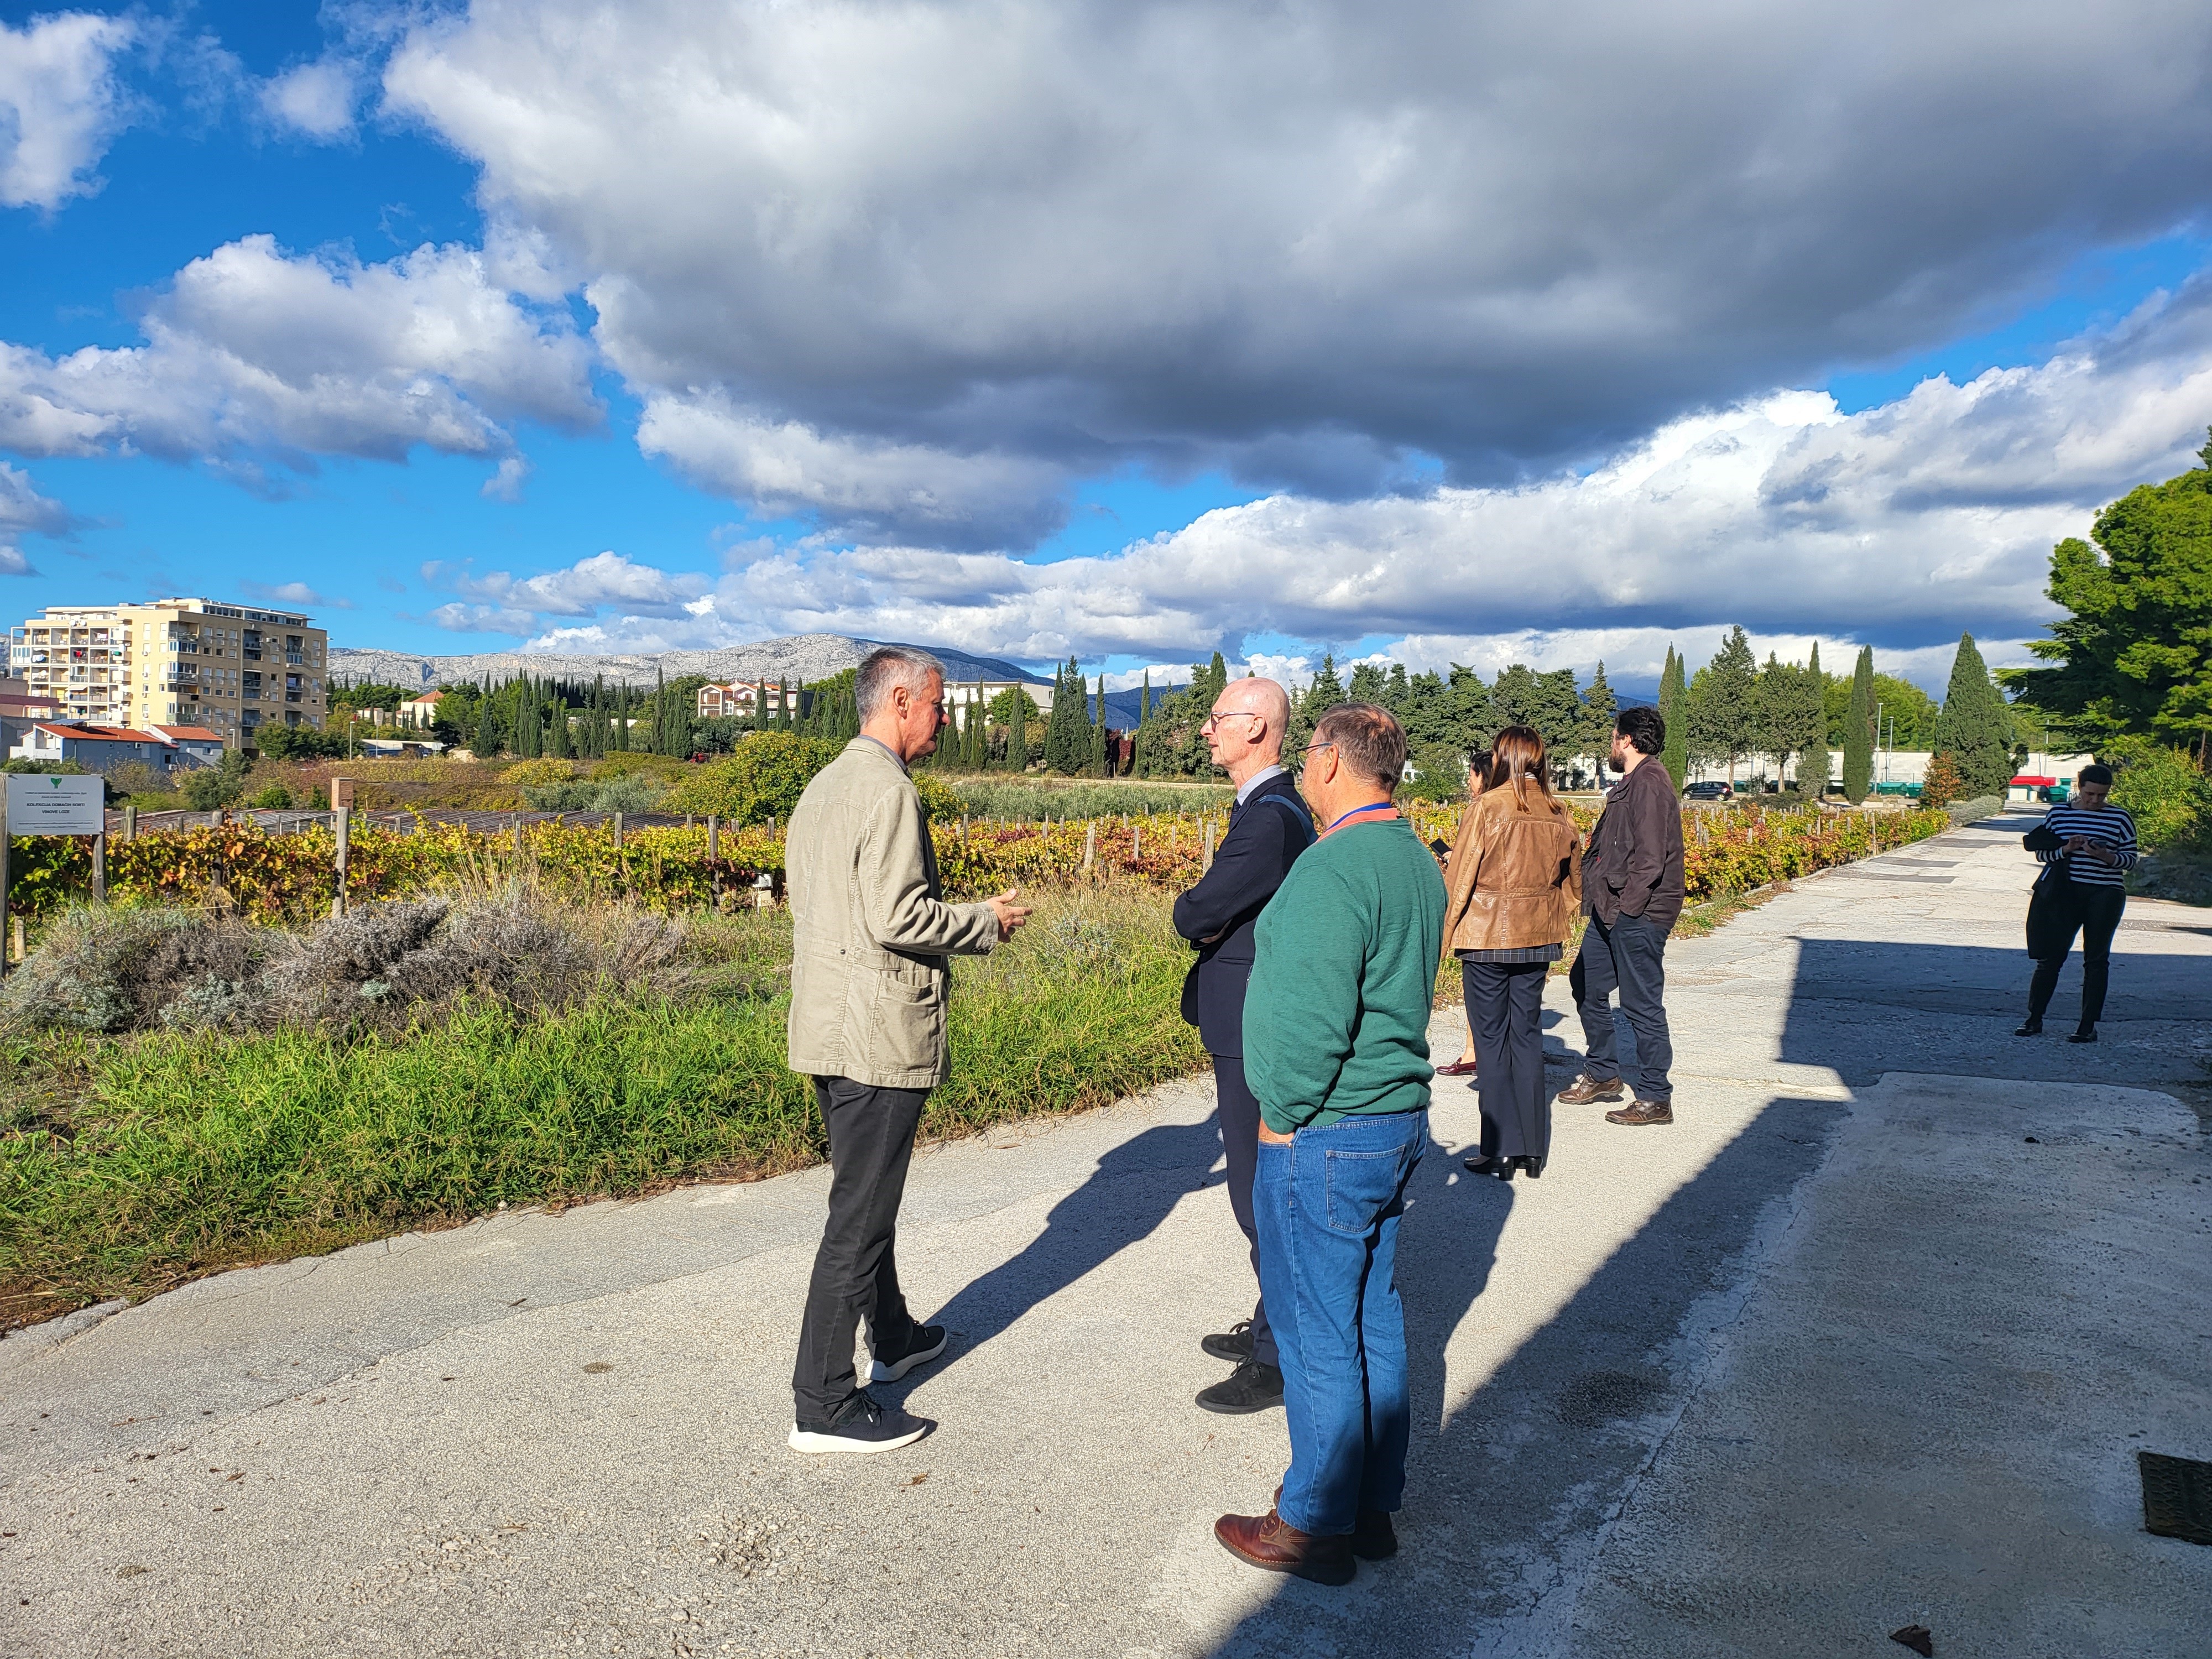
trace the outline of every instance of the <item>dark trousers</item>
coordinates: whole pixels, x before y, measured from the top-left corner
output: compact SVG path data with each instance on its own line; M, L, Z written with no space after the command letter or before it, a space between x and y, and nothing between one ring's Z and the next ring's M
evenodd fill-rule
M1633 1081L1637 1100L1670 1102L1671 1036L1663 1003L1665 930L1642 917L1620 915L1609 926L1590 915L1570 977L1570 988L1578 1009L1585 1038L1586 1074L1596 1081L1609 1081L1621 1074L1616 1054L1616 1028L1611 998L1618 991L1620 1012L1635 1036L1638 1074Z
M1259 1103L1247 1085L1242 1055L1212 1055L1217 1089L1218 1124L1224 1146L1228 1194L1237 1223L1248 1241L1255 1283L1260 1278L1260 1261L1253 1194L1261 1119ZM1279 1356L1262 1297L1255 1302L1250 1322L1254 1358L1270 1366L1279 1366Z
M896 1224L926 1091L874 1087L842 1078L815 1078L816 1097L827 1129L832 1170L827 1224L816 1258L805 1304L793 1382L797 1422L825 1426L858 1389L854 1358L858 1320L866 1316L877 1348L895 1348L908 1338L913 1325L896 1279L894 1244Z
M2038 960L2030 990L2030 1015L2040 1020L2048 1007L2077 930L2081 935L2083 957L2081 1023L2085 1025L2095 1024L2101 1017L2108 987L2110 946L2125 906L2125 890L2071 883L2059 918L2055 953Z
M1542 995L1550 964L1545 962L1504 963L1466 961L1462 963L1464 1000L1480 1062L1477 1082L1480 1121L1480 1150L1486 1157L1547 1158L1551 1134L1550 1093L1547 1087L1541 1037Z

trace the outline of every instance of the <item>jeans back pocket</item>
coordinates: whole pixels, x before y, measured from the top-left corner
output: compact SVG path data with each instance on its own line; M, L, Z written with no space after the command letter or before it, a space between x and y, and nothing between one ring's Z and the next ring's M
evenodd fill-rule
M1361 1236L1376 1225L1398 1201L1407 1166L1407 1148L1395 1147L1376 1151L1329 1150L1324 1153L1325 1216L1329 1230L1342 1234Z

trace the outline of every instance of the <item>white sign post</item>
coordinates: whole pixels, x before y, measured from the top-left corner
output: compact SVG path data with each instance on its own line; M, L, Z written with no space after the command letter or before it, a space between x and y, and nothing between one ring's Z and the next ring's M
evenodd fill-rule
M101 776L49 774L9 774L5 776L4 830L0 830L0 933L5 931L9 889L9 838L16 836L88 835L95 837L95 866L101 865L105 826L105 781ZM0 974L6 970L6 945L0 941Z

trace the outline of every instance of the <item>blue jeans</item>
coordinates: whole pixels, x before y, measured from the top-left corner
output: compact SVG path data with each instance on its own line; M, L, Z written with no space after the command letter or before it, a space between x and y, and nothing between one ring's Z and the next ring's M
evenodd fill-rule
M1314 1535L1349 1534L1361 1510L1394 1512L1401 1507L1410 1425L1403 1305L1395 1283L1395 1254L1406 1188L1429 1138L1427 1112L1347 1118L1327 1128L1299 1130L1290 1146L1260 1143L1255 1190L1261 1283L1279 1352L1291 1456L1277 1510L1286 1524Z

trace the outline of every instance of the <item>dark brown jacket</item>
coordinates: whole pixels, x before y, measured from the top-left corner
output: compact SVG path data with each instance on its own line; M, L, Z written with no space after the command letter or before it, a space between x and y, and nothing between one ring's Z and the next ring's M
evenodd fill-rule
M1680 805L1663 763L1650 756L1614 785L1590 839L1583 892L1584 908L1609 927L1621 915L1642 918L1663 929L1670 929L1680 912L1686 894Z
M1449 951L1511 950L1565 942L1569 933L1582 883L1581 838L1565 805L1547 799L1531 784L1523 806L1510 784L1484 793L1465 812L1449 861L1444 937Z

